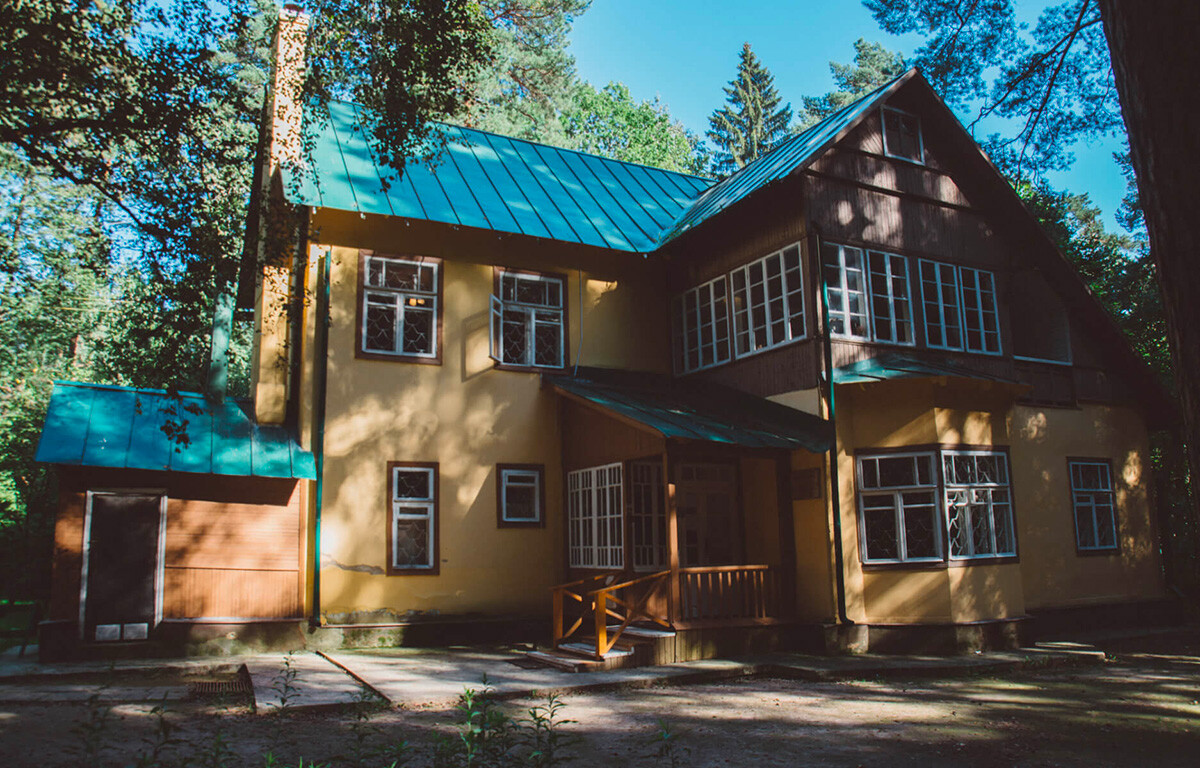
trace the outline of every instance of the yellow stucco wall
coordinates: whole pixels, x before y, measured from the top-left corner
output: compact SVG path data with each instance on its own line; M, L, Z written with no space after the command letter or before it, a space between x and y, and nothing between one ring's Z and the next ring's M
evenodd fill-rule
M1025 611L1019 563L958 565L928 568L874 569L862 566L859 541L855 453L879 449L942 445L1008 446L1008 424L1005 415L1014 392L1004 385L949 379L913 379L869 384L840 386L836 390L839 482L843 548L846 565L847 613L853 621L876 624L964 622L1021 616Z
M558 398L541 388L539 374L495 369L488 355L488 299L493 290L493 265L560 272L567 277L568 349L572 364L579 353L581 364L645 369L669 364L664 304L658 300L661 276L637 256L617 265L597 263L586 269L584 253L567 268L534 251L512 252L500 237L491 249L473 233L458 239L408 231L382 219L336 216L318 222L319 242L351 245L315 245L316 252L332 254L325 479L321 549L322 609L327 615L369 610L542 614L549 611L549 587L563 577L563 477ZM354 327L359 247L444 258L442 365L356 359ZM439 462L440 479L440 575L385 575L388 515L386 465L388 461ZM532 530L496 527L496 463L545 464L546 527Z
M1162 591L1152 511L1146 430L1140 416L1129 408L1083 405L1077 409L1044 409L1013 404L1014 391L997 384L943 379L844 386L837 390L840 484L848 611L853 620L872 623L965 622L1014 617L1039 608L1158 598ZM854 451L933 445L1008 446L1019 562L894 570L863 568L860 558ZM1105 556L1077 555L1066 457L1104 458L1112 460L1117 492L1121 554Z
M1022 572L1026 603L1030 609L1154 598L1164 596L1153 509L1147 433L1141 419L1132 409L1085 404L1078 409L1048 409L1017 405L1009 415L1013 445L1013 486L1016 504L1021 562L1030 564ZM1067 458L1110 459L1117 505L1120 553L1111 555L1077 555Z

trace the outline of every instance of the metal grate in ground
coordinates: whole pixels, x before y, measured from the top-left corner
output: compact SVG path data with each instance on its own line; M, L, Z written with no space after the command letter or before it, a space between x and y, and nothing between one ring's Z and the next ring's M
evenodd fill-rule
M194 698L209 698L213 697L250 695L253 691L249 681L241 679L224 681L196 681L188 684L188 696Z

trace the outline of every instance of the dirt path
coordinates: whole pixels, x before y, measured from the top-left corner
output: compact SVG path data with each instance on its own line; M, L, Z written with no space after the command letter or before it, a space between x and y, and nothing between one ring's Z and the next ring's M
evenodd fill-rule
M727 683L565 696L563 716L575 721L562 731L577 737L568 765L669 766L669 758L651 757L663 743L656 735L660 718L670 726L679 766L803 766L1081 766L1114 765L1195 766L1200 763L1200 648L1177 645L1172 648L1126 648L1114 663L1097 668L1055 671L1009 677L942 681L819 683L749 678ZM170 762L191 754L195 765L221 765L218 744L232 751L226 765L263 765L262 754L273 749L291 766L300 757L352 765L357 732L366 744L404 740L417 745L412 765L425 766L435 737L450 731L453 713L389 711L373 714L370 733L347 711L267 717L251 714L245 700L221 704L211 701L167 701L166 717L179 741L163 752ZM87 766L130 765L156 734L150 703L120 704L107 708L76 703L57 705L0 705L0 755L5 766L79 765L89 744L97 751ZM515 712L532 702L514 702L505 708Z

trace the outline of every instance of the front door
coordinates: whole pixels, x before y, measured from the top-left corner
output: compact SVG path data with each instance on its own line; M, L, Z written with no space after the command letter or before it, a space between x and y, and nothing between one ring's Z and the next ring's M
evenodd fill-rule
M160 533L164 498L160 495L131 493L90 493L89 500L84 570L83 623L85 640L92 641L146 640L158 616Z
M680 463L678 467L678 479L676 492L678 521L680 562L682 567L708 566L738 564L741 551L741 532L738 518L734 466L727 464Z

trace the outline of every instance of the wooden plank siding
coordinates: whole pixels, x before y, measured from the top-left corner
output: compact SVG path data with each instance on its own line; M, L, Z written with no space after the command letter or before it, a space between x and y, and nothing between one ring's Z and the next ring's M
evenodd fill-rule
M304 510L304 482L287 479L246 478L145 471L60 468L60 501L56 524L49 619L71 621L78 619L86 496L88 490L148 489L166 494L168 500L164 552L163 619L236 619L297 618L304 612L306 516Z

